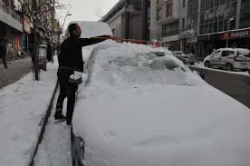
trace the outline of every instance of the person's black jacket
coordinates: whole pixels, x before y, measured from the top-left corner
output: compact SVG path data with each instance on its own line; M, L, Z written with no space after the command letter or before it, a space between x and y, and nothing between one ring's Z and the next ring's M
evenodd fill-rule
M84 63L82 57L82 47L98 43L103 41L107 39L93 38L84 38L70 37L66 39L61 45L60 53L58 58L59 64L59 69L66 69L78 71L83 72L83 67ZM102 37L108 37L106 36L99 36Z
M3 40L1 40L0 43L0 54L3 56L5 56L6 52L7 54L6 46L6 42Z

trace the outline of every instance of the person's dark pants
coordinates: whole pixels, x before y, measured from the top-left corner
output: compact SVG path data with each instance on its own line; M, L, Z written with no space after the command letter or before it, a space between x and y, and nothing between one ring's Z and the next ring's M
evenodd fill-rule
M72 73L73 75L73 71L64 69L59 69L57 74L59 82L60 89L60 93L58 97L56 108L56 113L54 114L62 114L64 98L65 100L66 96L68 100L67 103L67 111L66 115L67 119L67 124L71 124L74 108L76 96L76 92L78 88L78 85L73 84L69 83L69 78Z
M1 55L3 56L1 57L5 68L6 66L7 68L6 58L6 54L3 54L5 55Z

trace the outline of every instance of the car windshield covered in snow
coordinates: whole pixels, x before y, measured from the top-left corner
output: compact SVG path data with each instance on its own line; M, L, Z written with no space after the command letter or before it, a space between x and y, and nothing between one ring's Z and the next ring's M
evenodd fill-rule
M173 57L171 53L152 49L140 49L140 47L136 49L132 47L132 50L129 46L129 50L124 50L124 47L120 46L121 47L116 47L96 50L96 56L94 59L93 71L91 74L90 82L94 82L98 83L102 82L105 84L113 86L124 84L160 84L165 85L169 84L188 85L195 85L196 83L190 79L190 75L194 74L178 60L174 57ZM147 48L146 45L142 47Z

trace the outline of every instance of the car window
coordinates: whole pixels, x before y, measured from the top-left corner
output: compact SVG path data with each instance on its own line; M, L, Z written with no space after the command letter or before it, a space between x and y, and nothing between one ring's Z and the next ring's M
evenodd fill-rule
M232 51L222 51L222 57L226 57L230 55L234 55L234 52Z
M214 52L212 56L214 58L219 58L221 55L221 51L220 50L215 52Z
M171 58L171 56L165 57L167 56L159 57L155 53L151 53L135 54L135 56L127 55L129 56L122 56L112 57L111 59L98 55L96 57L93 64L93 68L90 80L90 84L97 84L101 82L106 85L111 86L141 84L151 84L155 85L156 84L165 85L169 84L184 85L189 85L190 87L189 81L193 85L197 85L191 81L191 79L187 80L187 79L191 73L191 71L181 63L174 58Z

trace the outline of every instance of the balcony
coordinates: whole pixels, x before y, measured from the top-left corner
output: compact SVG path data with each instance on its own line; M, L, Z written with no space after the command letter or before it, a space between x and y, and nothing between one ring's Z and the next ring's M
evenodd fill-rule
M21 17L18 15L12 10L4 4L1 1L0 3L0 21L16 29L21 32L23 32L23 25L21 21Z

